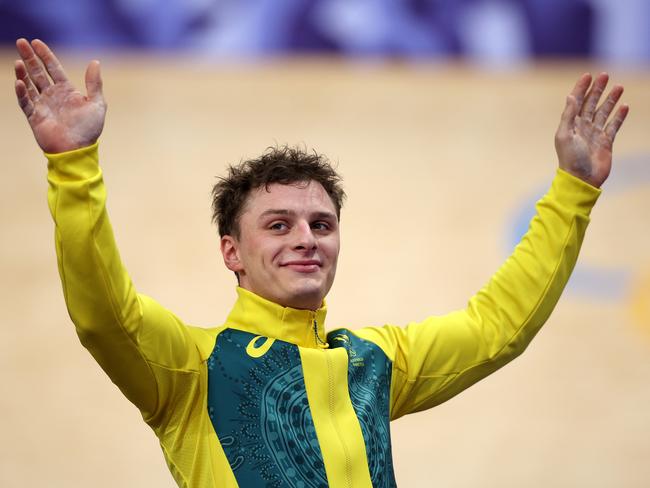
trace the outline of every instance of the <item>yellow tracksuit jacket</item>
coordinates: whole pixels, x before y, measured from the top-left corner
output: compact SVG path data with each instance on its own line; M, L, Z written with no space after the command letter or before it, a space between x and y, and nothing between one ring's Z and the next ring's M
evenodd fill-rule
M313 311L284 308L238 287L238 298L224 325L209 329L190 326L149 297L137 293L119 257L105 206L105 191L96 145L62 154L48 154L48 203L56 225L56 250L66 304L81 341L120 390L137 407L158 438L173 477L182 487L394 487L389 420L442 403L508 362L521 353L551 313L575 263L592 208L600 191L559 169L547 195L539 201L530 229L507 261L464 309L401 327L390 325L352 330L341 328L325 334L325 308Z

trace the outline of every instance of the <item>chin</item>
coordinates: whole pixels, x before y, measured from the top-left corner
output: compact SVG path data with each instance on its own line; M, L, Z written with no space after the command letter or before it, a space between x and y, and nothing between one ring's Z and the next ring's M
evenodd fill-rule
M286 302L290 304L289 306L293 308L316 310L321 307L324 297L325 296L321 287L303 287L294 290L289 297L288 295Z

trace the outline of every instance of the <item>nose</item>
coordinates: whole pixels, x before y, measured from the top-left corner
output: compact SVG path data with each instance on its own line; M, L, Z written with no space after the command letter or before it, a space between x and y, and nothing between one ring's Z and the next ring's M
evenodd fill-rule
M302 250L312 250L318 248L317 240L312 228L309 222L301 222L295 226L295 241L294 248Z

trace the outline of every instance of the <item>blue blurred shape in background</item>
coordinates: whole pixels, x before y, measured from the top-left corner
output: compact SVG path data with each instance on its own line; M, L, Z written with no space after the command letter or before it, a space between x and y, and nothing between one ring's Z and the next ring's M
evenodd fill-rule
M466 57L475 61L500 64L516 62L533 57L592 57L626 63L647 63L650 59L650 0L440 0L29 0L0 0L0 43L10 44L18 37L42 38L54 44L80 48L134 48L167 51L192 51L220 57L262 57L270 55L317 53L378 57L417 58Z

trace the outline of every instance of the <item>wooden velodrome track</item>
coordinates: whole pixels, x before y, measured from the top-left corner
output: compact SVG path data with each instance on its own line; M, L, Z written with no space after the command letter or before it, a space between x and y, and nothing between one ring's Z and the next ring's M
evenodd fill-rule
M139 290L156 298L191 324L220 325L234 299L234 277L223 268L209 209L211 184L228 163L256 155L273 143L305 144L338 161L349 196L342 220L342 250L337 281L329 298L328 327L410 322L458 308L489 278L510 251L517 214L544 190L556 169L553 136L566 95L580 72L603 68L576 63L532 66L506 72L490 72L464 66L387 64L313 60L240 65L101 54L109 111L100 151L109 193L109 208L122 256ZM633 108L615 146L615 170L596 208L581 256L583 279L569 287L549 322L523 357L440 407L393 422L392 438L397 478L400 487L650 487L650 94L650 73L613 68L613 79L626 85L624 99ZM0 448L0 487L174 487L154 435L79 343L65 309L56 268L52 225L46 205L45 163L13 98L12 52L0 51L0 122L3 158L0 185L2 312L0 335L0 414L3 439ZM81 83L86 56L61 55L76 83Z

